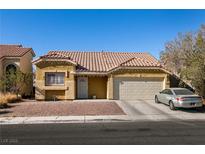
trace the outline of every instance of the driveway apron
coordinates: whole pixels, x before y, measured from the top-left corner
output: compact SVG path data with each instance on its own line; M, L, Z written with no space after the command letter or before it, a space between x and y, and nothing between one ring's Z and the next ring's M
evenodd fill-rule
M174 114L172 110L171 112L168 107L166 105L162 104L155 104L153 100L143 100L127 101L123 100L122 102L121 100L121 105L120 105L126 113L130 116L150 115L161 115L169 119L177 118L172 114Z

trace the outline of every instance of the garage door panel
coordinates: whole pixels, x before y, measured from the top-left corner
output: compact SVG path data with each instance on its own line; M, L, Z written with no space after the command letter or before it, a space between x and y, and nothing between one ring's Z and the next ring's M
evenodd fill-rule
M117 99L126 100L145 99L153 99L155 94L161 90L162 90L163 86L163 78L116 78L114 81L114 98Z

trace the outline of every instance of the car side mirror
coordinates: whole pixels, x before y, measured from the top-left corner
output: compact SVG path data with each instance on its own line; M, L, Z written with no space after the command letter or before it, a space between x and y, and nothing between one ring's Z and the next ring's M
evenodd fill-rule
M160 91L159 93L161 94L163 92Z

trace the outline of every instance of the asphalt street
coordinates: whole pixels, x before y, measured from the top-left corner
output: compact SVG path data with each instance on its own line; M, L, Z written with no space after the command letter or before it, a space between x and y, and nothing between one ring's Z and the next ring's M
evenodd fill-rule
M169 144L174 145L181 144L185 145L200 144L205 144L205 121L188 121L175 120L171 121L149 121L127 122L103 123L69 124L62 123L56 124L32 124L4 125L0 125L0 144L35 144L39 145L44 144L52 144L87 145L106 145L121 144L125 145L129 144L140 145L165 145Z

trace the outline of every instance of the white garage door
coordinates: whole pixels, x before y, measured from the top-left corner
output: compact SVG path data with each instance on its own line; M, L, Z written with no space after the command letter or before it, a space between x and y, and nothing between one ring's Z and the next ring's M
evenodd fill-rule
M126 100L145 99L154 99L155 94L162 90L163 88L163 78L115 78L114 81L114 99Z

